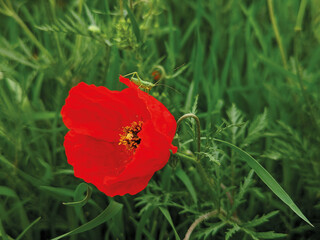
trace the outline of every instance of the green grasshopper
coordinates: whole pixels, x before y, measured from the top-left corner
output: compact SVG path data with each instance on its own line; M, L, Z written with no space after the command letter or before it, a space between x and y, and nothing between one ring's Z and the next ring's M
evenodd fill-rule
M131 74L131 76L130 80L135 84L141 89L143 89L149 91L158 84L154 83L156 84L146 81L142 80L139 76L137 72L131 72L133 73L126 74L124 77L130 76Z
M159 85L160 81L164 79L169 79L174 78L181 74L188 66L183 64L183 65L178 68L179 69L177 72L172 75L167 75L164 68L160 65L157 65L152 68L155 70L160 70L161 77L160 78L156 83L152 83L147 81L142 80L138 74L138 72L133 72L125 75L124 77L131 76L130 80L135 84L141 89L145 90L149 92L152 88L158 85ZM167 86L175 91L177 91L176 90L168 86Z

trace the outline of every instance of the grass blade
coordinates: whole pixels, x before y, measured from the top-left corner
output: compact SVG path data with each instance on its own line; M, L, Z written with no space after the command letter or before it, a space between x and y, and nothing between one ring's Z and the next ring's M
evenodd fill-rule
M180 168L176 170L176 173L177 177L183 182L190 194L192 198L195 203L196 205L197 203L197 195L192 183L190 179L184 171Z
M174 232L175 236L175 238L178 240L180 240L180 238L176 231L176 230L172 221L172 219L169 212L166 208L160 207L158 208L160 209L162 213L165 217L171 226Z

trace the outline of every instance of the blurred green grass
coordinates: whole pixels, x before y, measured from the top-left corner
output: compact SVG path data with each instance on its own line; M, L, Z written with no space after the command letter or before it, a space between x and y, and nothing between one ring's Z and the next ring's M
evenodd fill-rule
M102 85L114 90L122 88L117 76L137 71L144 80L152 81L152 73L156 64L164 67L167 76L174 75L183 66L188 66L175 77L163 80L149 92L165 104L177 119L184 113L195 112L201 118L202 136L222 138L244 149L260 161L290 195L308 218L316 227L312 230L288 209L258 180L240 196L240 184L248 173L248 167L242 165L235 153L211 141L203 140L204 148L221 163L220 168L208 160L206 164L216 183L224 182L235 199L248 200L237 207L236 214L244 222L277 209L281 210L277 217L257 228L260 232L272 230L288 234L286 239L318 239L319 233L320 166L319 161L320 46L320 5L317 0L305 1L222 1L218 0L204 1L127 1L121 6L118 1L18 1L0 0L0 215L0 235L4 239L16 238L35 221L41 217L21 238L26 239L50 239L72 230L101 213L111 199L94 189L91 202L79 210L61 203L70 202L80 181L74 177L72 169L67 163L63 147L63 137L67 130L61 121L60 110L71 87L81 81L91 84ZM97 228L71 237L70 239L133 239L171 239L175 238L175 232L182 238L196 218L214 207L223 206L232 212L224 191L217 187L211 203L201 184L199 176L191 164L179 161L175 169L168 166L157 174L144 192L136 196L116 197L116 201L125 205L120 213ZM210 238L215 234L214 239L251 239L252 235L242 235L235 226L221 226L213 220L202 225L192 236L196 239ZM180 132L182 150L190 149L195 152L192 142L193 122ZM127 16L125 21L120 15L121 8ZM266 108L268 117L260 118ZM194 187L198 195L188 193ZM95 26L100 30L93 31L89 26ZM191 180L181 180L181 174Z

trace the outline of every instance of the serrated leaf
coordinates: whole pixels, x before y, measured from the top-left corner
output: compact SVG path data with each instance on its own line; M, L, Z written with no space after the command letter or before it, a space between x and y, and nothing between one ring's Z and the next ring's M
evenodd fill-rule
M242 225L244 227L255 227L260 225L270 220L268 219L278 214L280 212L278 211L274 211L272 212L271 212L258 218L252 220Z
M252 177L254 172L255 171L251 170L248 175L248 177L246 177L243 183L240 187L239 193L235 196L234 203L230 212L233 213L240 204L244 202L243 199L244 195L247 191L252 182Z
M205 156L209 158L209 161L213 162L219 166L222 164L217 159L213 154L212 154L205 152L200 152L200 154Z
M239 231L240 229L240 227L239 226L235 224L234 226L233 224L233 228L229 229L226 234L225 239L228 240L232 237L232 235Z
M192 107L191 113L196 114L197 113L198 101L199 95L196 95L194 103Z
M203 239L207 239L208 237L212 237L208 239L212 239L213 236L223 227L228 223L223 222L219 222L219 223L212 224L211 223L209 228L203 230L203 228L199 233L195 234L195 236L202 239L203 237Z
M257 139L262 136L262 131L266 128L268 124L267 119L267 110L265 109L263 113L264 114L259 115L250 125L248 130L248 134L244 141L244 145L249 145Z
M237 137L241 136L244 132L245 128L239 128L238 125L242 125L243 123L244 118L242 112L237 108L235 104L231 104L233 105L227 110L228 119L230 120L231 126L228 126L228 128L230 128L232 135L233 142L234 141L236 141Z
M235 104L231 104L233 105L227 110L227 114L229 119L231 122L231 124L238 124L243 122L243 115L241 111L237 108Z

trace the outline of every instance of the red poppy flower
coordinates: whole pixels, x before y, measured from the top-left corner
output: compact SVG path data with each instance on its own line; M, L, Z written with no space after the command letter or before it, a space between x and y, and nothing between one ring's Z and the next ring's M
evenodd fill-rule
M61 111L63 121L70 130L65 137L64 146L68 161L73 167L75 176L95 185L101 191L110 196L129 194L135 194L141 191L146 187L154 172L164 167L170 156L170 148L174 154L177 150L171 143L176 131L176 122L173 116L164 105L147 93L142 91L130 80L120 76L120 81L130 87L120 91L112 91L102 86L98 87L81 82L70 90L69 95Z

